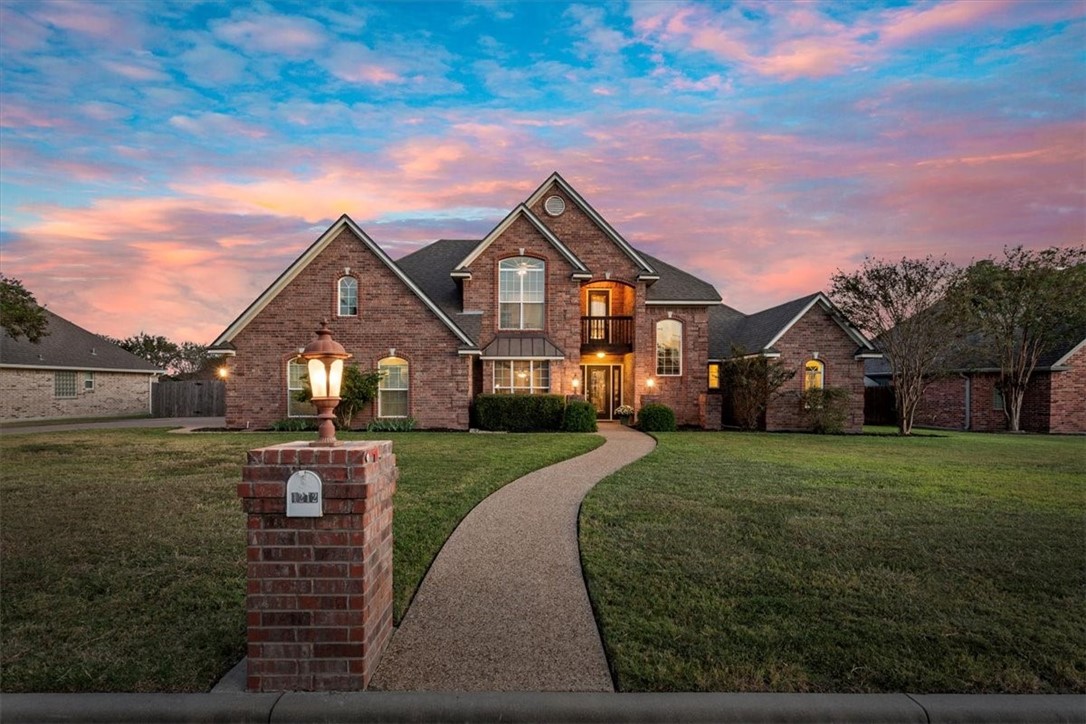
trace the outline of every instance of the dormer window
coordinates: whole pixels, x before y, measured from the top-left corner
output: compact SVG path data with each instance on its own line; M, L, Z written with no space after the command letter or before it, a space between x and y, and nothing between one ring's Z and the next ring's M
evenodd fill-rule
M349 276L345 276L339 279L338 286L338 316L356 316L358 313L358 284L355 278Z
M540 330L544 328L544 297L545 261L538 259L522 256L500 260L499 265L499 328L505 330L534 329Z

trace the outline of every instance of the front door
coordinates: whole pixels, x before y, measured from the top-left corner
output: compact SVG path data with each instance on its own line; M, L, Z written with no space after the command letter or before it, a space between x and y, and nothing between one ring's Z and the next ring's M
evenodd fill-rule
M587 365L585 369L585 387L588 401L595 406L598 420L613 420L613 410L621 404L621 382L622 370L621 366L601 365Z

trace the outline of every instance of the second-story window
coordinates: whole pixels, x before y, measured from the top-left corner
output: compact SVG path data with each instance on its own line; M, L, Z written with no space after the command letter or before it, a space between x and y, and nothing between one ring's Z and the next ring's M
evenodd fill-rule
M526 257L515 257L499 261L499 329L544 329L544 295L545 261Z
M352 277L346 276L339 279L338 288L338 312L339 316L354 316L358 314L358 285L357 280Z

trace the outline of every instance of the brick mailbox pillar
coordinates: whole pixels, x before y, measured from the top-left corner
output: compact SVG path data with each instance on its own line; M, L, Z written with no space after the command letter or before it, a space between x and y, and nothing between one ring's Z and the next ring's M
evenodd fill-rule
M255 692L284 691L342 691L365 690L392 632L392 500L398 473L390 441L344 442L335 447L311 447L303 441L250 450L238 489L247 517L247 582L248 690ZM309 486L304 493L297 493L299 479ZM292 507L288 510L288 479L291 483Z

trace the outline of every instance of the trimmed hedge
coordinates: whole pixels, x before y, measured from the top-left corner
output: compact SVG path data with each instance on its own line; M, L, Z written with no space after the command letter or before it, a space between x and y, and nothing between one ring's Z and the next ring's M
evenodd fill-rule
M565 409L562 424L562 430L568 432L594 432L598 431L596 409L590 402L574 400L568 403Z
M641 430L649 432L671 432L676 431L676 420L673 410L668 406L657 403L650 403L642 407L638 415L638 425Z
M480 429L496 431L519 432L546 431L557 431L561 429L565 404L564 398L559 395L528 395L482 394L475 398L474 412L476 424Z

